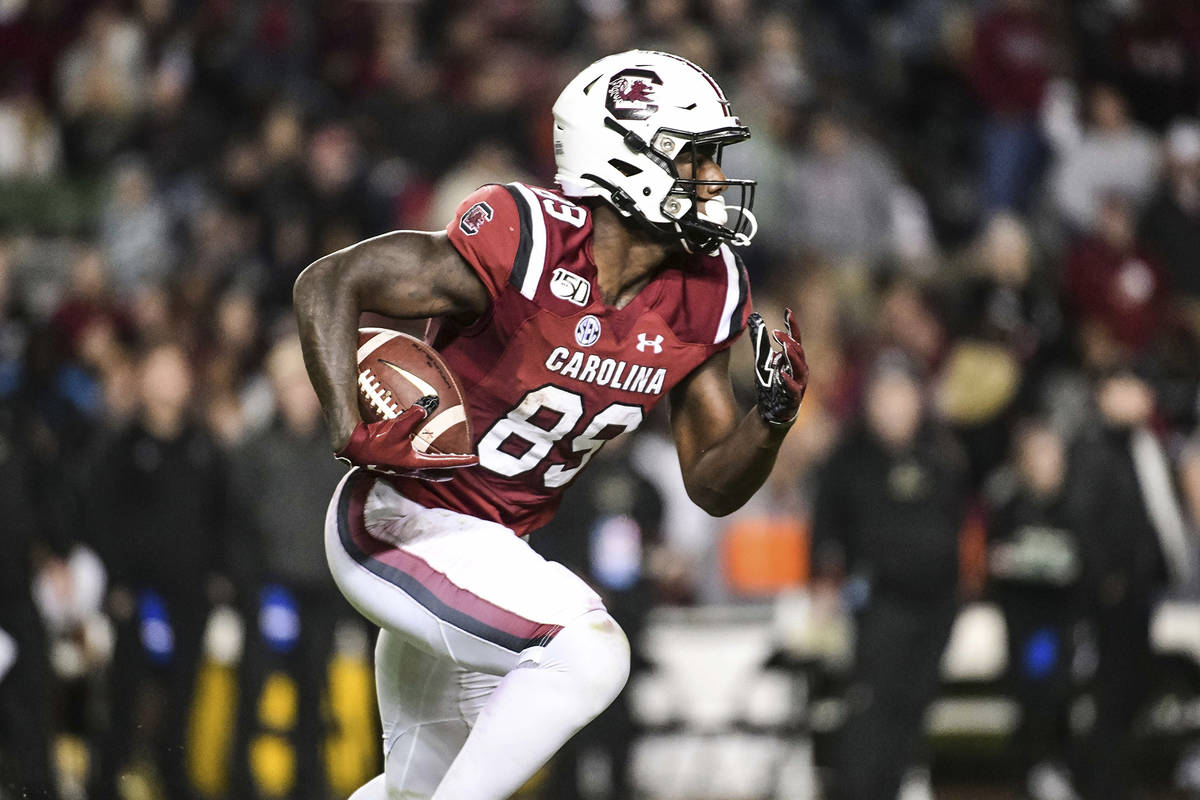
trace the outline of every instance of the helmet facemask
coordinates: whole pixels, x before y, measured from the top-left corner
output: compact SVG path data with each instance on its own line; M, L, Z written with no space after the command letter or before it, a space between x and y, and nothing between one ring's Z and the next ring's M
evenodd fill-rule
M719 167L724 147L749 138L748 128L738 127L699 134L663 129L654 138L662 147L670 141L675 152L683 152L691 161L691 178L678 177L677 161L670 162L676 176L674 184L662 204L662 214L673 220L682 242L689 251L712 252L724 241L738 247L748 245L757 231L757 221L752 212L757 181L741 179L710 180L697 178L703 160L710 160ZM712 196L701 200L701 186ZM680 149L679 140L687 141Z
M739 246L748 245L757 231L757 221L752 212L757 181L744 179L701 179L696 177L704 160L709 160L720 167L724 147L749 139L750 130L740 124L701 133L669 128L659 128L649 143L608 116L604 121L605 126L621 134L630 151L647 159L668 174L673 181L658 209L666 221L659 222L647 218L625 192L592 174L582 175L607 189L613 203L621 212L632 216L668 238L677 239L688 252L713 253L723 243ZM638 167L619 159L608 162L627 176L640 172ZM680 177L677 161L680 153L691 159L690 178ZM710 198L700 199L701 187L706 187Z

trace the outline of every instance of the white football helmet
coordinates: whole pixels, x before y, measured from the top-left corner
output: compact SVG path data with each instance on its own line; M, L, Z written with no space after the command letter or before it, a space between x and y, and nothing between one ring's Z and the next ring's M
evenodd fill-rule
M566 86L553 106L557 182L570 197L598 196L609 202L619 213L683 243L689 251L713 252L722 242L747 245L758 229L752 210L755 180L696 181L697 154L706 155L719 164L723 147L747 139L751 132L731 112L729 103L713 78L689 60L662 52L635 50L605 57L586 68ZM693 159L692 179L680 179L674 159L689 151ZM720 197L705 201L701 213L696 192L700 185L724 187Z

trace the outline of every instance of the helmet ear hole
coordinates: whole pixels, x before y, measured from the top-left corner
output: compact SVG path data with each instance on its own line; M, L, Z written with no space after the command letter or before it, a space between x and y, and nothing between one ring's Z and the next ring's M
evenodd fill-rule
M640 174L643 170L636 166L620 159L614 158L608 161L609 165L621 172L624 176L629 177Z

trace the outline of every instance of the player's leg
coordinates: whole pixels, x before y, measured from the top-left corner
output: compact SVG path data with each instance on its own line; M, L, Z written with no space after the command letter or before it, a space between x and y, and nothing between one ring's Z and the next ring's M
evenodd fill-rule
M349 798L349 800L388 800L388 795L386 781L386 774L382 773L355 791Z
M531 775L567 738L607 706L623 685L628 673L628 642L587 585L559 565L547 562L504 527L447 511L422 509L362 473L352 473L340 488L331 509L326 546L335 579L351 602L378 625L399 633L425 653L448 658L464 669L506 676L485 707L477 727L437 796L464 800L505 797ZM401 768L389 757L388 772Z
M380 634L376 649L376 678L384 741L386 772L354 794L350 800L383 800L387 798L426 798L432 795L469 734L471 725L488 697L499 682L499 677L463 670L446 659L431 655L395 633L384 629Z
M382 630L376 652L378 694L384 730L385 772L356 792L350 800L390 800L394 798L458 798L469 800L509 797L583 725L602 711L618 692L628 668L628 651L623 635L604 611L594 611L562 630L534 661L523 662L502 678L464 670L441 658L429 654L390 631Z
M433 796L435 800L458 798L503 800L511 795L584 725L603 711L617 697L629 674L629 646L623 632L603 609L586 613L563 628L546 647L526 654L521 662L500 681L500 685L485 704L473 730Z

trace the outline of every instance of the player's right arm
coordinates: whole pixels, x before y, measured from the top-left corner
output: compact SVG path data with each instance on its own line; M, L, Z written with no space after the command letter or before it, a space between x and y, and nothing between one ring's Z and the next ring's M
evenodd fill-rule
M359 314L367 311L407 320L445 315L465 322L478 318L489 309L490 295L474 269L466 262L444 232L395 231L366 240L319 259L304 270L295 282L293 297L305 362L312 383L320 399L334 452L343 452L361 422L357 400L357 358Z

